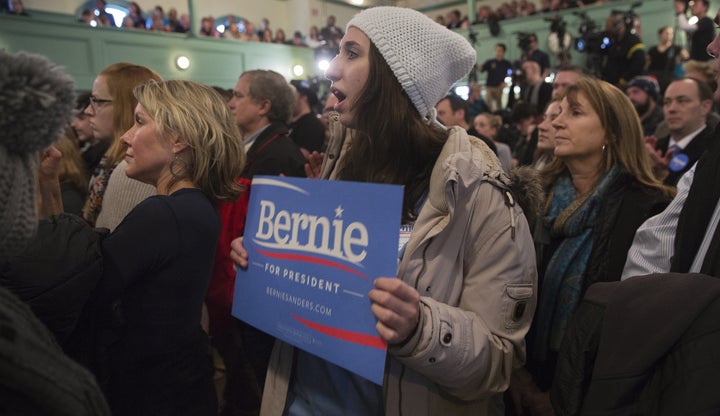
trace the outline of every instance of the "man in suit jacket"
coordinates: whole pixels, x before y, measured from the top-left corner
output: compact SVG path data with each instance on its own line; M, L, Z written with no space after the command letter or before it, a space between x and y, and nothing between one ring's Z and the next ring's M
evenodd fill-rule
M552 84L546 82L539 63L533 60L525 60L522 64L522 69L525 76L525 85L521 93L522 100L534 104L538 112L544 112L546 105L550 101L552 94Z
M277 72L266 70L251 70L241 75L233 91L233 97L228 101L244 139L247 156L246 167L242 177L251 179L255 174L266 175L305 176L304 169L305 159L299 148L289 137L287 123L291 120L295 99L294 92L290 84Z
M712 91L706 83L690 78L673 81L667 88L663 102L664 117L670 133L667 137L659 138L654 144L652 138L648 142L648 147L653 163L653 168L657 176L663 179L665 184L675 186L679 179L700 157L705 151L712 138L712 129L706 125L706 116L711 111L712 103Z
M234 274L228 241L243 233L248 197L247 192L236 203L220 204L219 211L223 226L216 253L215 267L206 299L211 325L212 342L224 361L226 372L223 414L259 414L260 404L267 366L274 341L273 337L229 316L232 294L234 290ZM278 175L305 177L304 165L306 161L300 149L288 135L288 124L292 115L295 99L293 88L280 73L268 70L251 70L243 73L238 80L228 104L242 133L247 155L246 165L239 181L246 186L255 175ZM222 329L217 322L226 322Z

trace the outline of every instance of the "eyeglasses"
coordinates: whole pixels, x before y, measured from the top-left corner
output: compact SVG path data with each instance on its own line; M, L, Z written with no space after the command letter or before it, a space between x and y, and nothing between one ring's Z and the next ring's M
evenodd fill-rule
M90 104L95 112L96 111L100 108L104 106L105 104L112 103L112 100L108 99L100 99L94 96L90 96L89 98L90 100Z

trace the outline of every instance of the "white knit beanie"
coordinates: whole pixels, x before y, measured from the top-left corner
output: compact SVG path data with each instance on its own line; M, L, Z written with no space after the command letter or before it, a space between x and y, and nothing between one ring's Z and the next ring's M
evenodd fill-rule
M434 121L436 103L447 94L454 83L468 74L476 62L476 52L467 40L458 34L437 23L420 12L411 9L398 7L375 7L360 12L351 19L346 28L353 26L365 33L382 55L394 74L422 117Z
M37 223L35 212L35 185L40 150L45 148L58 138L70 120L75 102L74 83L62 70L42 56L24 53L13 55L0 49L0 255L8 255L23 248L26 242L34 233Z

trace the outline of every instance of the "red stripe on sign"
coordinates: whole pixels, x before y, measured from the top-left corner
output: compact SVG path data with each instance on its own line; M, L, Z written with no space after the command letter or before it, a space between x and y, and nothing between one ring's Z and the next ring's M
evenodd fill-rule
M369 280L369 277L351 268L338 263L310 256L298 254L286 254L257 249L258 252L268 257L286 260L300 261L309 263L313 263L335 268L358 275L364 279Z
M323 325L304 319L294 314L291 314L295 319L314 330L329 336L349 342L383 350L386 350L387 346L385 342L378 336L373 336Z

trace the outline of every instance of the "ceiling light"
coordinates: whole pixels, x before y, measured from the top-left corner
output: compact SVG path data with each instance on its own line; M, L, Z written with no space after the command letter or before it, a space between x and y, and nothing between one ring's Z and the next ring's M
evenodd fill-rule
M184 70L188 69L190 65L190 61L188 57L181 55L176 60L176 64L179 69Z

